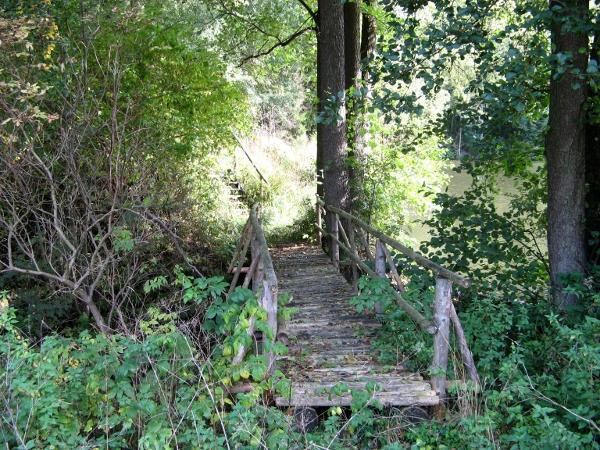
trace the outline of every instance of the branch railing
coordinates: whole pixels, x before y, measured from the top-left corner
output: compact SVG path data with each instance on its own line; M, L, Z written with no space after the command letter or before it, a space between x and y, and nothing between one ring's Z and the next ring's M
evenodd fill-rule
M329 255L334 265L340 270L340 250L350 260L352 272L352 282L356 289L358 278L361 272L373 278L388 278L394 287L393 294L397 305L426 333L433 335L434 354L431 366L432 386L443 401L446 396L447 374L451 324L454 329L462 361L468 376L477 386L481 383L461 324L451 299L453 283L468 289L471 285L470 280L434 262L373 227L360 218L337 207L328 205L317 195L316 204L316 230L320 244L324 238L328 238ZM436 275L435 294L431 321L403 298L404 285L391 254L390 248L404 255L422 267L431 271ZM369 236L375 238L374 253L369 242ZM330 231L326 231L323 224L325 218ZM382 313L380 305L376 305L376 313ZM365 262L370 260L374 269Z
M271 331L273 340L277 338L278 326L278 283L272 260L262 226L258 217L258 206L254 206L250 211L249 217L243 229L241 237L236 248L227 272L234 274L228 292L228 297L238 285L241 274L246 273L241 287L247 288L251 286L258 299L259 306L266 311L268 327ZM240 364L249 349L247 345L241 345L232 360L234 365ZM268 373L272 374L275 368L275 355L272 349L267 349ZM247 332L254 340L256 329L256 316L251 316ZM248 253L250 249L250 266L244 267Z

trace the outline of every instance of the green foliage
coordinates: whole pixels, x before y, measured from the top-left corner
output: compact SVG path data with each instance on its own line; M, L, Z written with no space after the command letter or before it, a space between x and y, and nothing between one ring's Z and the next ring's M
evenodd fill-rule
M474 296L458 303L459 315L485 387L479 397L460 389L450 389L451 395L456 396L456 407L448 412L448 423L424 424L410 428L403 441L410 442L413 448L502 448L536 449L557 448L599 448L594 436L597 432L600 413L597 402L600 361L600 347L597 340L600 329L600 311L597 268L592 268L592 276L585 280L574 281L569 287L586 307L563 318L551 312L551 301L531 302L508 296L514 291L507 286L505 297L496 289L494 296ZM425 372L431 360L432 343L430 336L418 332L415 325L392 303L387 280L370 280L362 278L360 282L360 294L350 301L359 310L372 309L379 300L385 307L382 326L372 344L380 360L391 365L402 364L411 370ZM413 281L407 287L404 297L424 312L431 311L432 289ZM448 375L450 379L459 379L464 376L459 361L456 344L451 340L452 357Z
M544 190L539 188L540 179L538 171L523 180L515 180L520 192L514 196L507 211L499 211L496 202L497 190L493 176L488 172L478 173L476 169L471 188L459 197L443 194L438 195L436 202L440 208L434 219L427 221L432 230L430 241L422 245L421 250L444 266L456 272L467 274L474 280L476 293L505 298L517 298L529 301L544 298L546 282L548 278L543 229L544 219L539 194Z
M204 3L219 16L219 21L223 31L215 37L215 44L224 51L228 61L239 68L242 73L254 115L258 126L271 132L279 132L296 137L300 136L306 131L314 130L311 111L312 95L316 85L316 57L315 34L311 28L312 19L299 2L291 3L285 0L259 0L249 3L242 3L231 0L220 1L209 0ZM291 36L295 36L288 45L280 46L282 42L287 41ZM311 6L316 10L316 4Z
M381 70L382 74L374 74L386 82L388 87L378 97L375 103L393 118L395 110L399 108L418 116L423 115L425 105L422 97L433 100L436 107L428 125L430 131L453 139L453 147L458 147L459 133L462 149L473 155L504 160L541 158L547 110L547 89L550 45L547 32L548 10L546 2L510 0L497 2L486 1L459 3L441 0L434 2L385 1L384 5L388 11L398 7L414 13L388 15L390 33L385 36L382 51L374 66Z
M46 338L39 349L29 345L15 327L14 314L9 310L3 313L0 325L3 331L0 343L0 355L3 384L3 418L0 431L3 440L10 446L20 445L26 448L75 448L79 446L121 448L137 445L142 448L166 448L195 443L200 435L208 445L222 446L222 438L216 436L211 425L213 405L206 389L198 385L195 358L189 341L178 332L149 334L142 342L127 337L95 335L85 332L73 340L56 336ZM177 435L173 435L175 423L180 423ZM172 405L170 409L161 411L167 404Z
M362 277L359 281L359 295L349 300L358 312L374 311L377 304L381 305L383 313L380 318L382 325L372 343L373 349L379 360L383 363L392 366L401 365L412 371L426 373L431 360L433 348L431 336L420 331L417 326L396 304L392 292L393 288L387 279L381 278L372 279L367 277ZM431 307L433 300L433 289L417 283L410 283L402 295L404 299L414 306L426 317L431 317Z
M340 407L332 409L327 419L313 432L303 436L293 430L292 418L283 411L263 404L261 395L268 390L274 393L289 391L289 384L278 374L264 382L265 364L263 357L248 356L241 365L232 367L224 349L238 334L235 327L245 333L243 314L256 308L255 297L250 291L237 289L227 302L222 302L207 316L205 327L218 329L224 341L219 343L210 359L199 356L201 351L190 337L177 330L175 314L151 308L140 324L141 338L95 334L85 331L70 339L55 335L46 337L39 347L30 343L20 331L12 309L4 307L0 313L0 394L2 402L0 425L0 437L9 447L40 448L67 448L90 447L162 449L167 448L256 448L262 446L275 449L303 448L307 441L337 449L360 448L379 439L380 431L386 428L386 419L377 415L381 408L371 397L378 387L372 383L365 391L352 391L351 415L346 425L341 419L344 414ZM202 302L211 297L210 290L220 282L207 280L205 289L197 287L202 283L187 278L193 282L185 289L195 292L194 300ZM251 380L255 388L250 394L227 395L227 386L238 380ZM338 393L348 392L348 387L338 386L333 390ZM242 314L237 320L232 312ZM290 311L282 308L284 314L289 315Z
M28 281L9 273L0 276L0 438L7 448L368 448L598 448L600 353L600 270L594 266L586 277L570 278L568 290L580 298L578 309L557 315L547 300L547 265L544 244L545 173L541 162L550 70L560 76L572 69L572 54L551 54L547 30L555 15L543 1L384 1L364 8L377 16L381 44L369 66L372 83L326 99L322 114L313 120L310 90L314 90L314 37L307 12L300 4L282 1L123 2L122 0L7 2L0 8L0 142L4 147L2 182L25 164L28 148L37 148L58 182L58 197L73 209L59 211L67 224L78 223L79 202L92 204L91 214L107 217L119 210L118 218L100 221L76 236L90 236L85 256L104 246L116 255L95 287L93 298L103 301L119 288L123 290L100 307L108 315L113 306L132 303L125 316L133 317L136 335L91 333L83 307L52 285ZM273 394L289 392L289 383L279 371L267 380L266 350L285 356L286 349L272 337L257 295L240 287L225 297L228 284L222 277L189 277L179 267L171 242L190 244L195 256L205 251L205 240L227 249L241 223L240 206L230 201L222 172L233 165L247 188L247 201L261 200L265 205L264 218L272 243L305 240L312 232L313 151L310 142L286 146L272 138L274 130L297 136L338 119L343 102L357 102L366 114L357 128L367 156L347 160L347 166L364 171L355 208L373 224L404 240L412 224L426 217L433 238L420 249L432 259L473 279L473 289L455 289L456 307L485 385L480 395L454 386L447 420L408 427L396 410L384 410L373 400L374 384L359 392L337 385L331 393L353 395L350 409L331 408L318 428L305 436L295 432L286 412L268 405ZM395 304L387 280L362 278L352 304L361 314L383 306L382 325L372 347L382 363L428 374L433 344ZM250 115L270 134L257 162L270 181L267 189L252 169L228 160L234 134L250 129ZM393 256L409 282L403 297L430 318L434 278L398 255ZM441 192L448 176L446 160L464 151L478 159L464 166L475 181L459 198ZM518 188L506 210L497 207L499 173L513 177ZM39 198L44 215L52 190L34 183L20 183L37 194L25 193L26 204ZM272 51L261 60L243 58L263 52L298 30L302 34L295 43ZM596 92L598 68L593 62L573 88L589 83ZM25 225L38 249L47 247L43 234L33 221ZM251 393L228 395L228 388L240 382L253 384ZM451 379L464 376L455 351L448 372ZM288 319L293 311L280 294L280 314ZM194 256L204 273L212 273L208 258ZM231 363L242 347L251 349L240 364ZM5 251L9 226L0 227L0 244ZM577 25L594 34L596 9L591 22ZM82 180L86 196L70 197ZM258 343L248 331L252 325L264 338ZM591 98L589 114L596 117L597 99ZM76 159L56 157L66 147ZM188 239L179 240L164 229L180 232ZM59 264L41 259L41 269ZM0 203L0 214L10 210L10 204ZM102 265L92 256L91 270ZM77 176L64 175L77 166ZM64 244L50 254L63 254Z
M363 174L355 187L356 191L361 193L353 208L368 221L378 228L402 240L410 240L410 231L421 226L422 221L430 218L435 210L433 202L435 193L441 192L448 182L447 171L450 165L446 159L446 151L443 147L443 141L436 136L425 138L421 137L423 123L421 119L403 116L398 116L396 124L385 124L380 114L372 113L365 117L366 124L363 130L359 130L360 134L365 134L359 139L365 139L368 156L361 164L358 158L347 163Z
M85 331L73 338L47 336L39 348L30 344L17 327L14 310L3 305L0 311L0 363L2 410L0 437L10 446L19 445L29 448L73 448L82 446L120 448L173 448L199 445L203 448L223 448L227 439L245 446L266 438L281 448L290 433L281 434L289 425L281 412L264 408L256 404L265 390L282 390L287 387L279 374L265 382L266 365L263 356L248 356L242 365L232 367L226 350L246 335L249 314L257 316L257 328L268 336L264 315L251 291L237 289L226 302L221 297L226 284L218 277L192 279L178 272L175 280L184 288L183 297L195 302L212 301L206 315L205 328L217 331L224 339L212 360L202 359L194 342L176 328L176 314L163 312L155 307L150 308L139 326L143 339L118 335L95 335ZM242 379L252 379L257 387L252 393L241 395L235 405L225 391L225 386ZM147 285L153 290L166 285L165 280L158 278ZM281 344L271 345L279 353L285 351ZM283 306L287 299L282 295L282 314L290 315ZM2 302L8 297L8 292L2 291Z

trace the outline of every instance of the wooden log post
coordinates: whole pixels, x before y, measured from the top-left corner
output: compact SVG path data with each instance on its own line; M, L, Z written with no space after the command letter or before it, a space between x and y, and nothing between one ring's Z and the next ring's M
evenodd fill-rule
M385 253L382 242L378 238L376 242L375 263L375 271L380 278L386 278L386 262ZM378 316L382 316L383 312L382 302L377 302L375 305L375 311Z
M348 221L348 236L350 247L350 249L354 255L358 255L356 247L355 236L355 230L352 221ZM354 259L351 258L352 279L352 283L353 291L356 295L358 292L358 266Z
M262 285L264 277L264 270L262 258L260 245L257 238L255 233L253 233L252 237L251 252L252 256L252 260L257 259L258 261L254 268L254 272L252 275L252 289L255 294L257 294Z
M472 354L468 346L465 334L453 304L451 302L450 307L450 318L454 328L463 364L468 375L471 380L476 386L476 388L480 386L480 380L474 361Z
M334 239L330 239L330 243L331 259L335 267L339 270L340 266L340 258L339 235L339 218L337 214L333 212L333 219L331 222L331 228L332 226L331 234Z
M264 290L263 290L260 302L261 307L267 312L267 323L272 335L270 341L272 345L277 339L278 324L277 321L278 312L277 297L277 287L271 286L268 280L263 281ZM272 349L267 352L268 370L268 374L271 375L274 373L276 356Z
M437 331L434 337L434 354L431 369L431 379L432 387L437 393L441 402L444 402L446 397L446 374L448 366L450 319L451 298L452 282L446 278L438 277L436 280L436 284L434 304L434 321L437 327ZM443 414L443 407L435 412L438 416Z
M234 275L228 291L227 296L231 295L231 294L236 287L245 261L247 252L251 242L252 227L250 226L247 230L245 235L243 236L244 242L242 250L239 253L237 265L235 269Z
M239 257L239 253L240 253L246 241L247 235L249 231L250 224L250 220L248 219L243 228L240 239L238 242L230 263L227 270L227 273L232 273L235 267Z
M316 205L316 215L317 233L317 237L319 246L322 247L323 245L323 236L320 230L321 230L322 224L322 208L319 202L317 200Z
M260 269L254 279L253 285L259 293L259 301L261 306L267 313L267 320L271 336L271 344L273 344L277 338L278 288L278 283L266 240L255 210L251 210L250 219L254 230L255 240L255 250L260 256L260 262L257 269ZM273 375L275 368L275 353L270 349L267 353L268 363L268 376Z
M246 274L246 276L242 285L243 288L248 288L256 272L256 270L260 261L260 255L254 255L254 256Z
M390 269L390 273L392 277L396 282L397 288L400 292L405 292L405 286L399 274L397 269L396 264L389 250L386 245L382 243L382 247L385 254L386 259Z

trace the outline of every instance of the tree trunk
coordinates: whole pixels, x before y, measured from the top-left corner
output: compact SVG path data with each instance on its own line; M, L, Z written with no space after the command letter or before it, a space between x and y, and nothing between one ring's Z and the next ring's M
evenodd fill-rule
M324 170L323 145L324 124L318 122L316 127L317 131L317 145L316 164L317 186L317 193L320 197L324 197L324 188L323 184ZM321 59L321 46L320 27L318 22L317 25L317 68L316 66L317 74L317 111L320 112L323 108L323 101L326 97L325 92L324 94L322 79L323 79Z
M332 96L337 96L344 91L345 84L344 45L344 22L343 5L337 0L320 0L319 5L318 62L319 66L320 112L324 112L324 100ZM345 105L339 105L337 119L330 109L323 114L329 119L322 125L321 133L322 159L324 171L324 195L326 203L335 206L346 209L349 201L348 182L348 172L346 167L347 149L346 138ZM328 215L327 225L327 231L331 232L333 225L333 215Z
M593 233L600 233L600 125L600 117L596 116L594 117L589 117L586 126L586 165L585 176L587 188L586 203L586 239L589 263L600 263L600 244L597 237L593 237ZM596 31L590 57L590 60L596 61L598 67L600 67L600 32ZM589 91L589 95L594 95L594 102L600 101L600 94L597 90L593 92Z
M377 37L376 21L373 16L367 14L363 16L360 55L362 63L365 64L372 58L375 49ZM367 6L376 6L378 0L364 0ZM369 74L367 70L363 70L362 77L365 82L369 82Z
M563 292L562 276L569 274L584 272L586 264L585 229L584 221L585 205L585 107L587 88L575 72L585 73L588 62L588 38L586 33L573 31L572 20L588 20L589 5L587 0L571 0L562 2L561 10L553 9L552 40L554 55L570 53L573 57L572 63L563 75L558 76L554 67L550 85L549 128L546 144L546 153L548 169L548 244L553 298L556 306L562 310L576 304L576 297Z
M352 124L354 132L351 140L352 158L350 177L351 201L354 212L360 215L366 213L367 209L366 193L364 187L365 168L367 160L366 150L368 141L369 124L364 115L368 101L367 97L360 97L355 101L352 113L353 117ZM360 64L357 76L363 80L359 84L363 87L369 88L369 74L366 66L372 57L375 49L376 41L376 21L371 15L363 14L361 27L359 57ZM362 0L366 6L375 6L377 0Z
M360 72L361 26L360 0L355 0L344 4L344 39L345 61L345 89L348 94L359 88ZM362 189L362 170L361 143L359 138L360 110L360 100L356 97L348 96L347 125L348 163L350 197L349 206L352 210L355 203L361 197Z

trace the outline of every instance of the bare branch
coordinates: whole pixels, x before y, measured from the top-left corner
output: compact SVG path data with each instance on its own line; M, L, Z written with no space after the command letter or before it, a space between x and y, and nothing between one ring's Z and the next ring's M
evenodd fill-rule
M303 0L298 0L298 1L304 8L309 14L313 20L316 26L318 26L318 12L313 11L307 3Z
M177 234L170 229L170 228L162 219L146 209L141 212L133 209L126 209L129 211L147 220L150 220L156 224L164 231L168 234L171 240L177 251L187 264L197 276L202 276L202 274L191 261L187 254L183 249L179 243L181 239Z
M246 63L251 60L266 56L273 52L276 48L284 47L290 44L296 39L304 34L309 31L313 31L315 27L305 27L297 31L283 40L280 40L276 43L266 50L246 57L241 61L240 66Z

